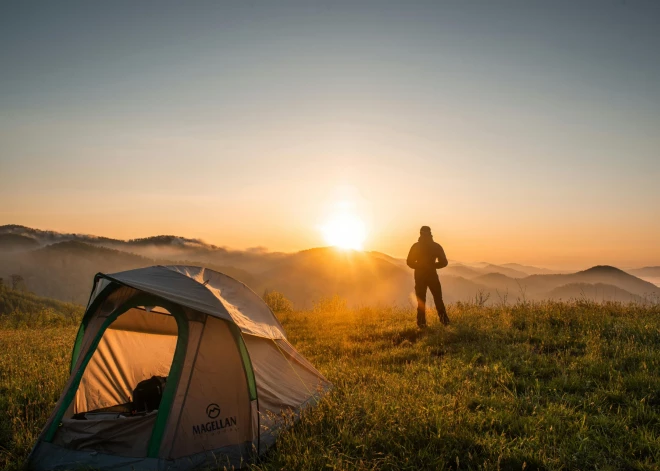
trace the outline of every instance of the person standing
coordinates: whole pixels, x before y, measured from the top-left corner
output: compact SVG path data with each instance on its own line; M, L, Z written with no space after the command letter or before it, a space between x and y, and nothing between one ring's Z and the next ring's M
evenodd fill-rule
M438 277L437 270L445 267L449 264L442 246L435 242L429 226L421 226L419 240L411 248L407 260L407 265L414 270L415 290L417 301L417 323L420 328L426 327L426 314L425 312L427 287L431 291L438 313L441 322L446 326L450 322L443 302L441 285Z

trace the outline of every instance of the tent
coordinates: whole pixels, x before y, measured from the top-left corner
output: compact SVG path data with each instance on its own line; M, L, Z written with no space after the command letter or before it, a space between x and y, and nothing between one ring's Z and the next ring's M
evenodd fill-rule
M273 444L278 431L292 423L305 406L315 403L332 385L288 342L282 326L262 299L242 283L217 271L191 266L155 266L108 275L96 275L91 296L73 347L70 377L29 458L29 469L184 470L210 466L238 467ZM136 414L132 395L137 384L155 376L166 378L157 409Z

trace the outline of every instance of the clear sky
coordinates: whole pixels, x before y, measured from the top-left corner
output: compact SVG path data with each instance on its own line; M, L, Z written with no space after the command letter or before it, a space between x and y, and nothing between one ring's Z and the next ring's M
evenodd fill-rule
M0 6L0 224L15 223L45 229L128 238L172 233L234 248L263 246L273 250L292 251L325 244L320 227L333 213L346 208L367 227L366 248L403 256L417 236L420 225L429 224L451 259L500 263L512 261L558 267L583 267L599 263L632 266L660 264L660 1L473 1L448 2L134 2L3 2Z

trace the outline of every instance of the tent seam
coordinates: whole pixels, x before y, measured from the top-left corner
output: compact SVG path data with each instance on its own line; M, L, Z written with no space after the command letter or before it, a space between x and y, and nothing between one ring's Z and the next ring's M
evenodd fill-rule
M291 368L305 388L310 395L314 394L311 392L306 384L302 378L296 370L288 358L284 351L280 348L275 339L271 339L280 353L285 359Z
M183 402L181 406L179 416L175 428L175 433L168 454L169 455L172 451L177 438L178 433L177 433L188 397L188 393L192 376L195 370L195 367L203 337L207 324L208 314L204 321L204 325L200 334L194 357L189 376L187 382L186 389Z
M209 271L226 277L240 284L263 302L263 299L259 295L243 282L228 275L214 270L199 266L189 265L174 265L170 266L158 265L160 267L165 268L187 278L191 279L207 289L207 291L215 297L215 295L208 287L206 283L201 283L193 278L189 277L182 273L169 267L180 266L198 268L205 271ZM270 307L264 302L269 311L277 323L280 329L280 333L286 340L286 336L284 333L284 328ZM217 299L230 316L229 311L222 300ZM232 317L232 321L236 324L236 323ZM263 337L266 338L273 338L272 337Z
M257 454L259 453L260 441L260 419L259 398L257 382L252 360L248 349L243 337L243 333L241 329L236 323L222 300L217 298L215 294L208 288L207 283L201 283L197 280L187 276L176 270L160 265L161 266L180 275L193 280L205 288L210 294L216 298L225 309L229 315L233 324L237 330L244 349L247 355L252 378L254 382L255 398L257 405L257 427L256 434L258 442L257 447ZM250 380L247 369L248 367L242 354L240 345L236 345L241 361L248 385L248 396L251 401ZM258 295L243 283L227 275L212 270L208 270L226 276L241 284L257 297ZM283 328L270 308L268 308L278 324L283 332ZM204 271L208 269L204 267L197 267ZM200 336L200 344L204 340ZM196 355L195 362L198 359ZM206 326L206 318L205 320L205 328Z
M218 300L221 306L225 309L228 319L221 317L217 316L215 312L210 312L207 310L203 310L191 307L183 304L177 301L169 301L182 306L184 306L195 310L207 315L212 315L213 317L217 317L221 319L228 320L235 323L235 322L222 302ZM143 288L139 288L118 280L110 275L104 274L100 274L105 278L109 280L117 283L121 285L147 293L162 297L162 295L155 294L145 290ZM180 275L197 283L200 284L198 281L179 273ZM166 266L158 265L156 266L162 268L167 268ZM213 297L217 300L217 298Z

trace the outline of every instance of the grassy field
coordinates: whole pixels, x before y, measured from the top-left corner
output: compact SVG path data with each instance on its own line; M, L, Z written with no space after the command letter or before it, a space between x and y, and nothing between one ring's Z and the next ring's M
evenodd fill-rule
M657 469L660 461L660 309L635 305L600 305L588 302L529 304L488 308L466 304L450 306L451 327L443 328L434 317L428 330L419 333L414 324L414 314L411 309L383 308L345 309L340 301L319 303L312 311L279 313L292 343L335 385L334 391L293 428L281 435L276 446L253 470L326 469L394 470L406 469ZM13 470L21 465L54 404L65 381L75 326L3 328L0 335L0 467Z

